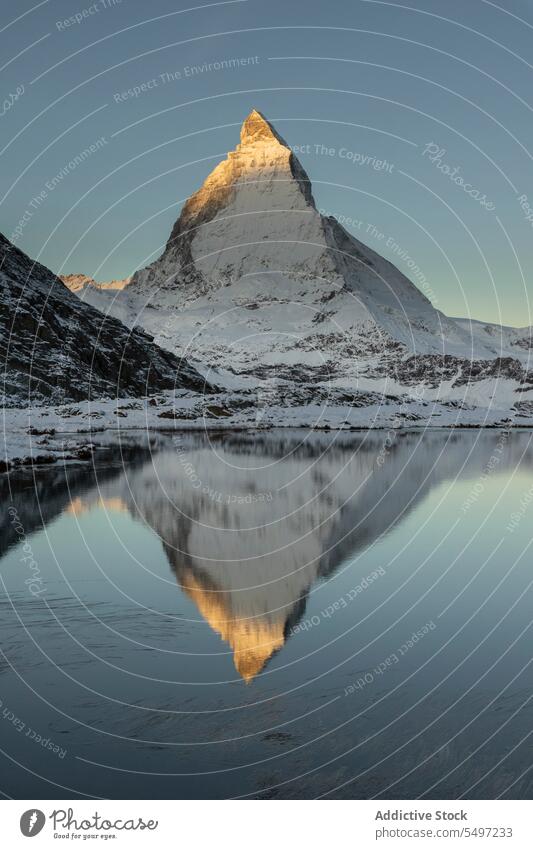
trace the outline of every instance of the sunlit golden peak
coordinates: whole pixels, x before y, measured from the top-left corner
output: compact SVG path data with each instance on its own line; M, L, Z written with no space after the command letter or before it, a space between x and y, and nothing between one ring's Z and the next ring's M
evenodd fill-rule
M242 145L253 144L259 142L276 142L286 147L286 143L263 115L258 110L253 109L246 118L241 128L240 139Z

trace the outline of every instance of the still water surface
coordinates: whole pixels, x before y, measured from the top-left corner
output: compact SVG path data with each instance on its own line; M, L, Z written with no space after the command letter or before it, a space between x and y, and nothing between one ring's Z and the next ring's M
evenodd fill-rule
M1 482L0 637L0 736L3 792L12 797L220 798L242 796L266 798L419 798L531 798L533 794L533 594L532 585L533 447L530 432L454 431L385 434L313 433L301 430L162 438L156 449L97 453L94 464L26 472Z

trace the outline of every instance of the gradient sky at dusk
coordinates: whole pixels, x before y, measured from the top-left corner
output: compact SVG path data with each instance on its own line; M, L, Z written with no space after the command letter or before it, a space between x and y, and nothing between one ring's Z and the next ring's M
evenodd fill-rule
M304 149L299 158L312 179L317 207L348 222L347 228L413 278L404 256L411 257L428 280L434 305L448 314L518 325L531 324L533 227L526 219L528 201L533 209L533 156L530 146L533 111L533 67L528 60L533 33L533 3L523 0L495 3L484 0L412 0L405 4L367 0L236 1L194 5L190 0L96 0L49 0L39 3L23 0L4 5L0 33L2 41L2 100L20 91L10 108L1 108L1 184L0 229L9 239L25 215L17 245L58 273L81 271L102 280L125 276L159 255L182 203L238 141L240 124L253 106L263 112L289 144ZM440 162L487 198L488 209L442 171ZM253 57L253 62L236 68L190 70L206 64ZM72 170L67 163L100 138L98 149ZM430 143L443 152L432 162L424 151ZM66 27L64 20L85 10L83 19ZM136 97L124 93L144 83L146 90ZM379 170L366 163L370 158L387 163ZM45 184L67 170L51 191Z

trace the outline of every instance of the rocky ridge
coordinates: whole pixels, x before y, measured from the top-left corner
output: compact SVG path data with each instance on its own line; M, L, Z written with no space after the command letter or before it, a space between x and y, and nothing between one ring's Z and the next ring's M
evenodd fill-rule
M0 234L0 360L2 368L2 389L4 406L20 406L59 403L106 397L140 397L165 390L186 389L201 392L211 389L200 374L183 359L154 345L151 337L141 329L129 329L117 319L103 314L87 304L82 303L50 270L32 260Z

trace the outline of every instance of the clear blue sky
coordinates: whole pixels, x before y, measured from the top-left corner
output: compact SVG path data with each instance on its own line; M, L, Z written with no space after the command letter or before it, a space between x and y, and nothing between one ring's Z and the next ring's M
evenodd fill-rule
M532 80L533 3L522 0L406 0L406 4L360 0L268 0L208 4L187 0L95 0L48 0L38 3L20 0L15 4L2 3L2 98L9 101L0 110L0 228L9 239L24 216L17 245L59 273L82 271L101 280L126 276L159 254L184 199L196 189L214 165L238 142L239 125L252 107L260 108L290 144L304 147L300 159L312 179L317 206L334 215L351 219L350 230L409 274L405 261L390 247L393 241L420 267L433 292L433 303L447 313L518 325L533 323L532 224L526 220L528 201L533 209ZM191 67L243 58L250 63L193 73ZM73 169L68 163L100 138L100 144ZM388 166L376 171L368 159L385 160ZM145 83L137 98L126 92Z

